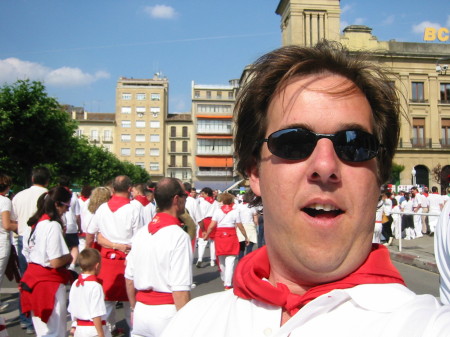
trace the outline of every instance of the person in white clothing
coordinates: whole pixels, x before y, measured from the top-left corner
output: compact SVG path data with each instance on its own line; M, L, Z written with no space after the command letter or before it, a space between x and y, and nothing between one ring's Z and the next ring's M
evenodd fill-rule
M415 212L414 211L413 201L409 193L405 193L404 195L404 199L400 206L401 211L407 214L402 214L402 233L404 230L405 234L405 240L410 240L416 238L416 234L414 224L414 217L411 213Z
M78 248L80 252L81 251L86 247L86 235L85 231L86 223L85 219L83 218L87 213L87 208L89 204L89 199L91 195L93 189L92 186L86 185L82 187L78 201L80 213L80 223L79 244Z
M72 284L69 295L69 303L68 310L71 314L72 320L76 322L74 337L112 337L106 326L106 310L103 289L97 276L101 267L101 256L97 249L87 248L80 253L78 259L78 263L82 271L77 280Z
M30 230L27 223L30 218L37 210L37 201L42 194L48 192L47 188L50 178L50 172L46 167L41 166L33 168L31 176L32 186L16 194L12 201L13 213L15 214L18 225L16 247L18 257L19 267L21 275L24 275L27 267L27 262L22 252L23 250L24 235L29 235ZM26 329L26 332L30 334L34 332L34 329L30 318L26 316L22 313L19 300L19 319L21 328Z
M126 176L119 176L114 179L113 184L114 193L111 199L107 202L100 205L94 215L92 222L87 231L87 242L92 242L93 236L97 234L97 242L101 245L102 267L98 278L102 281L105 294L106 306L108 312L107 319L109 328L112 333L116 330L115 305L117 301L123 302L126 320L130 326L130 308L127 295L124 274L126 256L131 248L131 242L134 235L142 225L142 219L137 208L130 203L130 194L132 186L130 178Z
M400 126L400 106L396 90L391 81L377 65L358 52L346 50L340 43L323 40L311 47L293 45L283 47L264 55L249 67L235 105L236 128L234 137L237 172L248 177L251 189L258 197L253 203L264 202L264 226L266 245L241 259L234 274L233 290L195 298L176 314L161 337L223 336L294 337L323 336L368 337L415 336L445 336L450 332L450 306L442 306L432 295L417 295L407 289L400 274L390 261L389 249L379 244L372 244L375 214L381 187L390 177L393 156L398 143Z
M28 266L20 282L21 305L24 313L31 313L33 323L37 336L56 337L65 336L67 328L66 317L66 284L71 281L71 275L65 267L69 265L72 259L63 236L63 225L62 216L69 209L72 193L63 187L58 186L41 196L38 200L36 213L29 219L28 224L31 229L29 237L25 236L23 252L28 262Z
M438 189L435 185L431 189L432 193L428 195L427 200L428 198L429 209L428 213L433 214L428 217L428 222L431 234L432 233L434 233L438 220L440 214L444 205L444 202L442 196L438 193Z
M249 241L241 220L239 211L234 208L234 195L227 193L223 193L219 195L219 199L222 204L223 205L214 211L211 222L207 230L203 235L203 239L207 240L211 232L215 231L215 237L216 255L218 256L220 268L221 278L224 283L225 290L228 290L232 288L232 281L235 265L239 251L239 243L237 235L237 228L244 237L247 246Z
M253 251L253 246L258 243L257 236L257 225L254 220L257 219L257 213L256 208L251 206L250 204L253 198L253 194L249 192L246 192L243 197L242 203L237 205L237 210L238 210L241 221L246 233L248 241L246 241L244 236L241 231L237 231L238 239L240 243L240 249L238 259L239 259Z
M372 243L381 243L382 222L384 205L384 201L382 199L381 194L377 205L375 219L374 231Z
M413 216L413 220L414 218L414 224L415 238L419 238L423 236L424 232L422 230L423 225L422 222L422 214L421 216L423 205L423 201L422 196L419 192L417 187L413 187L412 189L411 187L411 194L413 202L413 212L418 214Z
M12 183L12 179L8 176L0 172L0 289L2 284L9 258L10 254L11 244L11 232L17 230L17 223L11 219L14 218L14 214L11 214L12 210L12 205L11 201L7 196L10 190ZM3 304L0 301L0 311L4 311L8 305L7 303Z
M436 227L434 239L434 250L440 277L440 299L443 304L450 305L450 203L447 202L443 208L438 220Z
M198 259L196 263L196 268L201 268L204 254L206 249L207 244L209 243L210 253L210 265L215 266L216 255L215 252L215 246L214 239L215 233L213 230L206 241L203 238L203 234L207 231L209 226L211 222L212 216L215 210L218 206L218 203L213 196L213 191L210 187L205 187L201 190L198 205L198 216L197 220L199 224L198 241Z
M159 336L175 313L179 310L189 301L192 281L192 255L191 240L189 236L182 228L182 224L179 218L184 212L187 195L179 180L172 178L163 178L157 185L155 189L155 197L160 211L149 224L141 228L133 238L131 250L127 257L125 273L128 297L133 313L132 336Z

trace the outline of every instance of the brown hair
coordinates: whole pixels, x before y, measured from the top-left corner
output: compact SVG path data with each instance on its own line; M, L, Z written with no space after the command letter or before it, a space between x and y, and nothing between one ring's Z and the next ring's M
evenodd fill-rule
M82 271L91 271L94 269L95 265L101 261L101 257L99 251L95 249L91 248L86 248L82 251L81 251L78 257L78 263Z
M372 109L374 134L383 146L377 155L378 169L378 181L380 185L389 179L395 149L398 142L400 126L399 122L400 108L397 93L386 74L381 68L368 61L366 54L351 52L338 43L324 40L313 47L287 46L273 51L259 58L250 68L247 81L240 91L235 106L236 123L235 152L237 159L237 169L245 178L251 168L259 164L261 143L267 129L267 115L270 102L279 93L296 77L329 73L342 76L353 82L365 95Z
M1 173L0 174L0 192L2 192L6 191L7 188L11 187L12 183L12 179L8 175Z
M229 205L233 204L235 197L233 194L225 192L219 195L218 200L224 204L225 205Z

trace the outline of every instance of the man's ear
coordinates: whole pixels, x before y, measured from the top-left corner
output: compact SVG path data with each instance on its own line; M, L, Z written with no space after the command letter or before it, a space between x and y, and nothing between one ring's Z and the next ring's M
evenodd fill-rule
M259 168L257 164L255 163L247 172L248 178L249 176L249 181L251 188L255 195L260 196L261 196L260 190L260 186L259 181L260 183L259 174Z

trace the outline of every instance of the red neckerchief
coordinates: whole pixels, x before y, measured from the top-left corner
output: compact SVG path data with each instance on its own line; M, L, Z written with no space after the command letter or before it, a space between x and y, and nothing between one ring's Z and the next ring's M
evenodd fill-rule
M140 202L144 207L149 204L149 201L145 196L141 195L136 195L134 198L134 200L136 200Z
M405 285L403 278L392 264L389 256L389 252L387 248L381 245L373 244L371 252L365 262L356 270L342 279L332 282L318 285L307 290L305 294L301 295L292 294L285 284L279 283L275 286L263 279L268 279L270 274L270 265L266 247L263 247L243 258L238 265L234 275L234 294L244 299L255 299L262 302L284 308L292 317L303 306L318 297L335 289L345 289L354 287L361 284L373 284L396 283Z
M233 211L233 205L223 205L222 207L221 205L221 210L226 214L228 214L232 209Z
M127 204L131 202L130 201L129 198L126 198L121 196L113 195L111 199L107 203L109 207L112 212L116 212L118 209Z
M34 230L38 223L42 221L49 220L51 220L50 216L48 214L44 213L39 219L38 222L33 225L32 224L32 229Z
M178 218L172 216L172 215L162 212L158 213L157 213L148 226L148 231L152 234L154 234L161 229L165 227L173 225L177 225L181 227L182 223Z
M86 197L81 195L80 198L81 200L85 202L86 201L90 198L88 197Z
M206 196L208 197L204 197L205 200L211 204L215 201L213 197Z
M78 277L76 284L77 287L81 285L82 286L84 286L84 282L89 281L93 281L98 283L101 284L100 280L98 279L96 275L89 275L88 277L84 278L83 278L81 273Z

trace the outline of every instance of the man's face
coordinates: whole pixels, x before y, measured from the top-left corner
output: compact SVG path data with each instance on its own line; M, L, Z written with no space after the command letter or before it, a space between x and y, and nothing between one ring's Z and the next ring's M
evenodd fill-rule
M267 143L262 145L260 164L250 172L250 181L253 192L262 197L264 208L265 234L268 252L271 263L271 281L283 281L287 284L315 284L339 279L353 271L362 264L370 251L374 227L374 217L379 195L376 159L358 163L345 162L338 158L330 140L322 138L318 142L312 154L306 159L293 161L282 159L274 155L268 150ZM290 127L301 127L317 133L330 134L349 129L360 129L373 134L371 108L365 96L358 90L353 88L352 83L344 78L336 75L325 75L300 78L290 83L285 90L275 96L268 108L268 125L265 137L278 130ZM338 91L346 94L329 94Z

